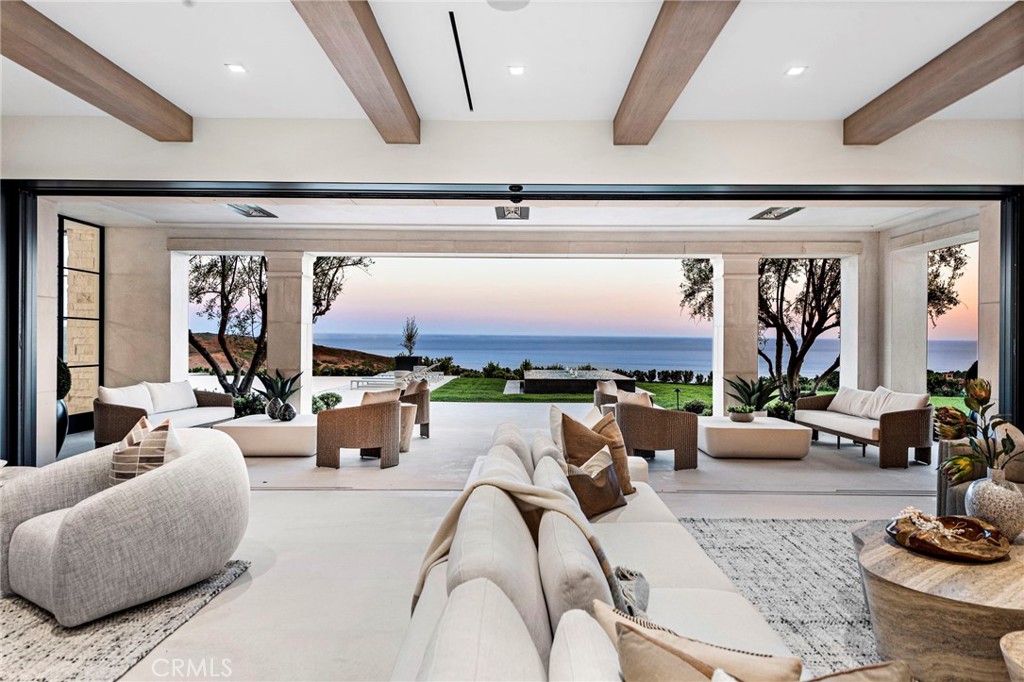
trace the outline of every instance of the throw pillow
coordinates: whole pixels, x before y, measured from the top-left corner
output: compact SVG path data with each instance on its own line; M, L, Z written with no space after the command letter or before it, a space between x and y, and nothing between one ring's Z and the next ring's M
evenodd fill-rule
M97 397L101 403L125 406L143 409L149 414L155 412L152 398L150 392L144 384L136 385L118 388L98 387Z
M549 422L552 442L564 453L564 442L561 423L563 412L556 405L551 405L549 409ZM602 418L603 414L599 407L593 407L579 422L590 428Z
M865 407L872 396L872 392L854 389L841 385L826 411L838 412L855 416L861 416L864 412Z
M620 390L617 394L617 403L623 404L637 405L647 407L653 407L653 403L650 394L642 392L629 392Z
M605 446L580 467L569 463L567 479L582 510L588 519L607 511L627 504L617 477L609 448Z
M565 444L564 451L567 463L581 466L605 446L609 448L617 477L623 494L628 495L636 492L630 480L627 454L622 435L613 414L605 415L591 428L563 414L562 419L562 433Z
M656 641L659 648L683 652L687 656L704 664L711 670L720 668L741 680L757 680L765 682L797 682L801 678L802 664L799 659L766 655L725 648L680 636L668 629L645 619L630 616L599 601L593 602L593 614L613 643L619 644L618 626L627 625L645 638ZM620 666L622 661L620 649Z
M152 400L153 413L161 413L194 408L199 406L191 383L187 381L158 383L142 382L149 392Z
M814 678L808 682L820 682L828 680L839 682L911 682L912 675L908 665L902 661L894 661L885 663L862 667L830 674ZM721 669L716 669L710 682L742 682Z
M647 637L634 627L620 622L617 626L617 647L620 669L624 682L708 682L714 673L714 668L680 650L673 648L664 642Z
M423 392L427 387L427 382L424 380L414 380L409 382L404 391L403 395L407 396L417 394Z
M618 391L616 382L613 380L600 380L596 382L596 387L599 393L607 395L616 395Z
M109 484L114 486L153 470L183 454L182 449L169 419L165 420L156 427L152 427L144 416L136 424L125 438L113 448Z
M368 405L398 401L401 395L401 389L396 389L380 391L368 391L364 393L360 404L363 406Z

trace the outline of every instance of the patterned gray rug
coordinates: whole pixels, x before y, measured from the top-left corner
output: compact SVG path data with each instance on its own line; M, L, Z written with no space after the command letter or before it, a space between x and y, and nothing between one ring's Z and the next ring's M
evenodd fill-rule
M67 680L116 680L247 570L250 564L245 561L230 561L222 571L208 579L165 597L75 628L67 629L59 626L49 613L18 597L0 599L0 669L4 680L44 680L52 682Z
M836 520L706 519L679 519L701 546L735 584L740 593L755 605L793 653L804 661L805 668L817 675L881 661L877 651L863 594L859 570L853 550L850 530L861 522Z

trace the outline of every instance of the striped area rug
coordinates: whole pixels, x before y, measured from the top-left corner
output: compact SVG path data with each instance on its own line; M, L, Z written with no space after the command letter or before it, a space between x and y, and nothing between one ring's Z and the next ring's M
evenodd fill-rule
M807 670L817 675L882 661L875 644L851 537L851 529L863 522L830 519L798 520L756 519L710 519L682 518L681 522L736 586L740 593L754 604L794 654L802 659Z

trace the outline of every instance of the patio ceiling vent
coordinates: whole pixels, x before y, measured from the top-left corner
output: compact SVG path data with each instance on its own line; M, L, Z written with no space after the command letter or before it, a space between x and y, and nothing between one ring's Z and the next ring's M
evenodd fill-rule
M769 207L769 208L753 216L748 220L764 220L779 221L802 210L805 207Z
M529 220L530 207L517 205L515 206L499 206L495 207L496 216L498 220Z
M228 204L227 206L234 211L247 218L276 218L279 217L258 205L248 204Z

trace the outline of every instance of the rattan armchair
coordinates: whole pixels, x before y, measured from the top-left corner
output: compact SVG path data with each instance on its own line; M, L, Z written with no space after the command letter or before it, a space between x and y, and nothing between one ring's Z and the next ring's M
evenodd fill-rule
M379 458L382 470L399 464L400 430L400 402L394 401L351 407L323 410L317 414L317 447L316 466L340 468L340 448L360 449L360 456Z
M674 450L674 470L697 469L697 416L691 413L623 403L615 404L616 420L622 433L628 455L640 456L650 459L656 450Z
M94 424L94 441L97 448L120 441L129 433L134 425L144 416L150 416L145 409L136 407L102 402L95 398L93 402ZM233 398L230 394L200 390L194 390L197 403L197 407L233 407Z
M411 385L405 390L399 400L404 404L416 405L417 409L414 423L420 425L420 436L423 438L430 438L430 391L425 380L420 380L415 387Z

